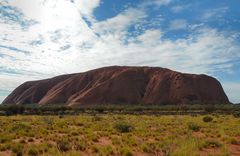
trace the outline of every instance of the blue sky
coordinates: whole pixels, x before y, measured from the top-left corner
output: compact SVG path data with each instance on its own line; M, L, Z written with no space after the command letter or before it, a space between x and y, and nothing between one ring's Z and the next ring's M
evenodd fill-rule
M240 101L240 8L240 1L236 0L161 0L33 0L0 0L0 96L0 102L15 88L22 83L26 81L47 78L62 74L85 71L91 69L112 65L157 66L164 67L183 72L201 74L208 74L217 78L221 83L230 100L235 103Z

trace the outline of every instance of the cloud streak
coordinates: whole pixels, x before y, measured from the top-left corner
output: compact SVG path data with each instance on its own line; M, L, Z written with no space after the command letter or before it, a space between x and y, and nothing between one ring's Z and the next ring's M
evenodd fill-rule
M0 22L3 23L14 25L15 24L19 25L22 29L27 29L31 26L35 24L37 24L38 23L34 20L30 19L26 19L24 16L24 15L18 8L7 5L1 4L0 9Z
M177 30L186 29L188 25L187 21L183 19L177 19L170 22L170 24L169 29L172 30Z

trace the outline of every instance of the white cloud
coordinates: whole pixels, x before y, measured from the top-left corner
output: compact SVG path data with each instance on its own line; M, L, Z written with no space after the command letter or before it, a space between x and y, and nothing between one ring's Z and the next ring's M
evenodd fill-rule
M92 15L95 8L97 8L100 4L100 0L75 0L74 2L82 15L85 16L90 17L88 18L93 18L93 15Z
M146 45L148 46L159 42L162 36L162 32L158 30L146 30L145 32L137 37L138 40L142 42L141 43Z
M222 84L225 91L231 101L231 102L236 103L240 103L240 82L223 82Z
M19 10L23 12L24 15L28 18L34 19L38 18L37 19L41 18L42 14L43 13L44 13L42 9L43 8L43 4L44 0L38 0L34 1L24 0L19 1L17 0L10 0L12 1L8 1L8 5L10 5L10 6L18 8Z
M39 19L42 18L41 21L47 20L44 18L48 18L49 14L51 16L56 16L54 17L58 18L60 13L62 15L59 17L69 17L68 14L71 13L75 12L76 14L76 7L83 17L84 16L85 16L89 18L92 18L94 9L98 7L100 4L100 0L73 0L72 3L71 4L71 1L63 0L20 0L22 1L16 0L12 0L8 2L11 6L14 6L22 10L27 17L35 19ZM74 5L72 4L73 3L75 3ZM71 16L74 17L76 16Z
M169 27L170 30L175 30L186 29L188 25L187 21L183 19L177 19L172 21L171 20Z
M113 33L117 34L121 33L126 30L129 26L133 25L138 22L142 19L144 19L146 16L145 12L142 10L130 8L126 10L114 17L101 22L95 22L93 26L93 29L96 33L100 33L104 34L108 33L115 34Z

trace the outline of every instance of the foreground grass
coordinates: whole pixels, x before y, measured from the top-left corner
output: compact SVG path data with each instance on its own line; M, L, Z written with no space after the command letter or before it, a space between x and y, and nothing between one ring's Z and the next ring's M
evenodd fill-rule
M32 156L43 155L49 155L60 156L67 155L71 156L86 155L124 155L128 156L135 155L170 155L183 156L206 155L240 155L240 118L236 118L231 115L207 115L214 120L204 119L205 115L197 115L193 116L187 115L170 115L166 116L142 115L119 115L107 114L91 115L83 114L72 116L68 115L64 116L21 116L21 115L5 117L0 115L0 155L28 155Z

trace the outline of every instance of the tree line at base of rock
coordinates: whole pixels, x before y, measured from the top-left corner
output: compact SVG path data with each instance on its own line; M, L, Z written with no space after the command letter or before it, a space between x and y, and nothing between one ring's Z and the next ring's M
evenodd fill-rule
M224 114L232 114L236 116L240 116L240 105L238 104L232 105L234 104L228 105L177 105L179 106L173 105L90 105L78 107L72 107L61 105L49 105L45 106L31 105L4 105L0 106L0 115L15 115L19 114L28 115L75 115L83 113L87 113L91 114L102 113L137 114L151 114L168 115L201 114L215 113Z

